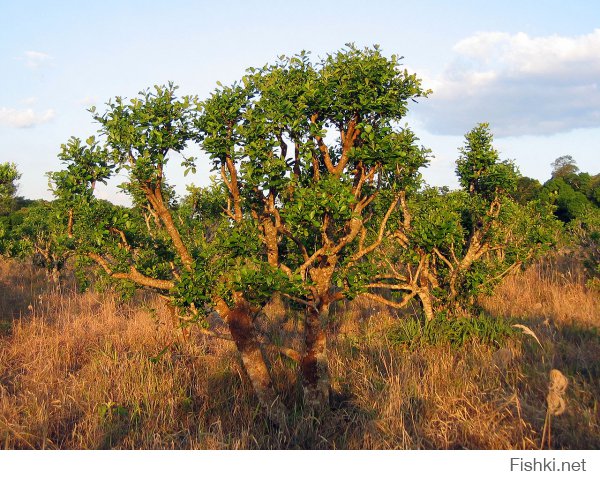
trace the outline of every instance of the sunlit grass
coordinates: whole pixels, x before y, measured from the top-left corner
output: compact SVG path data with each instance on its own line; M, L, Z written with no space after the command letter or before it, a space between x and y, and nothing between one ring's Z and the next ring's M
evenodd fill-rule
M330 347L330 365L334 390L331 412L317 422L300 408L294 363L280 357L270 356L277 387L292 412L287 433L271 426L259 408L231 342L205 337L194 331L186 342L180 330L174 329L169 313L160 300L145 294L123 303L115 295L48 290L42 277L22 265L11 262L2 264L0 324L4 325L0 339L0 445L4 448L97 448L290 448L421 449L469 448L488 449L539 448L545 417L548 373L558 367L569 379L566 412L552 420L552 447L557 448L599 448L600 342L597 295L585 289L581 278L564 274L560 265L540 266L505 281L495 297L482 299L486 320L475 324L486 335L472 335L462 342L397 342L392 335L400 329L410 332L410 309L401 315L361 300L336 308ZM289 314L281 301L267 307L263 327L268 332L270 323L283 324L287 341L298 342L301 321ZM526 324L540 338L541 346L515 328L515 335L500 335L501 341L488 338L496 329L488 323L502 316L503 330L511 323Z

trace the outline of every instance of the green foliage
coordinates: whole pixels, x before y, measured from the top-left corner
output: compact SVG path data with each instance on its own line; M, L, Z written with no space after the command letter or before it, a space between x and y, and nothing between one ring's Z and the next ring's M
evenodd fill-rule
M538 180L530 178L531 177L522 176L517 179L517 186L515 191L512 196L519 203L523 205L530 201L539 199L541 194L542 186Z
M378 284L378 288L388 285L394 290L409 295L415 295L420 299L429 322L435 311L457 317L473 310L475 297L483 293L491 293L496 285L507 275L541 255L556 242L560 224L554 219L551 207L545 202L531 201L520 204L512 199L519 176L513 162L501 161L492 144L492 136L487 124L480 124L466 135L466 142L457 161L457 170L462 188L456 191L428 187L411 194L403 207L396 212L393 219L396 231L379 254L378 261L385 273ZM431 305L431 310L425 310L425 305Z
M108 109L104 114L98 114L94 108L90 110L93 114L94 118L102 127L101 131L119 166L128 166L133 169L132 176L140 181L152 181L167 161L166 157L169 151L181 152L194 132L192 121L194 114L191 108L193 98L186 96L179 100L175 94L177 87L170 83L166 86L155 86L153 91L149 89L139 93L139 97L129 101L119 96L107 103Z
M573 238L575 244L579 246L585 267L589 276L588 284L592 287L600 285L600 208L589 208L578 218L573 220L567 227L567 231Z
M582 192L576 190L561 177L551 179L545 183L542 193L542 198L556 206L555 214L557 218L566 223L583 216L585 211L592 206L590 202Z
M170 152L182 153L189 141L195 136L193 98L186 95L180 99L176 95L177 87L171 83L166 86L155 86L153 90L141 91L138 97L128 101L120 96L108 101L106 112L99 114L95 109L91 109L95 121L99 123L101 135L105 138L106 147L117 171L124 169L128 174L128 181L122 184L121 188L131 195L135 205L144 206L148 204L147 190L159 191L168 203L173 197L172 189L164 182L164 167L168 161ZM189 169L194 169L194 158L183 156L182 164Z
M4 216L7 215L15 209L17 186L17 182L21 176L17 169L15 163L0 163L0 216Z
M568 176L575 174L579 171L575 161L571 155L565 155L559 157L552 162L552 178L556 178Z
M423 96L429 93L421 88L420 81L417 76L401 69L401 57L393 55L389 58L383 56L379 47L360 49L349 43L346 48L328 56L323 60L320 72L320 82L315 88L313 100L316 106L316 111L322 112L334 124L346 123L356 116L364 122L374 126L383 121L401 120L406 114L409 99Z
M459 178L460 185L471 194L477 194L489 200L498 193L512 193L515 189L518 176L516 168L512 162L499 160L498 152L492 146L493 136L487 123L480 123L465 136L465 146L460 150L461 154L457 162L456 172Z
M96 182L105 182L110 176L114 168L113 160L109 151L98 142L95 137L91 136L84 142L72 136L67 143L61 145L61 150L57 157L67 166L61 171L48 173L51 188L55 196L69 205L91 200Z
M50 202L42 201L37 201L13 214L9 218L11 222L9 234L3 240L3 247L7 255L18 258L32 258L37 265L45 268L49 274L53 275L55 281L58 281L58 275L73 252L74 243L67 233L67 227L68 219L65 215L59 201Z
M245 274L236 276L235 289L243 288L254 299L268 297L267 291L299 292L309 301L316 300L312 273L325 268L321 289L339 288L348 297L358 294L370 277L363 265L346 265L358 246L356 236L362 224L371 242L391 200L390 190L415 189L421 180L417 171L428 163L428 151L416 145L418 138L407 128L398 128L398 123L406 114L409 100L427 95L418 78L401 69L399 57L384 58L378 47L361 49L350 46L313 64L306 52L290 57L280 57L277 62L260 68L251 68L241 81L225 87L221 85L208 99L200 103L200 113L196 121L202 148L208 153L213 169L219 172L228 196L229 207L224 209L234 221L255 229L258 246L247 266L239 266ZM228 240L221 250L235 256L235 246ZM356 183L369 171L371 180L360 180L360 190ZM228 235L235 239L237 229L230 226ZM370 198L367 209L359 203ZM253 294L252 281L260 294Z
M399 322L388 334L388 338L393 345L405 345L411 349L415 349L430 345L449 345L455 348L459 348L466 344L476 341L487 345L502 346L506 344L507 340L516 335L515 329L511 327L510 323L503 319L495 319L484 314L471 317L461 317L449 319L443 314L439 314L431 321L423 323L417 318L413 317L406 318Z
M414 218L409 237L412 244L426 251L431 252L436 248L445 250L456 245L461 253L463 247L463 243L468 232L463 223L463 211L467 210L470 199L461 192L455 192L451 193L437 188L427 188L412 198L410 205Z

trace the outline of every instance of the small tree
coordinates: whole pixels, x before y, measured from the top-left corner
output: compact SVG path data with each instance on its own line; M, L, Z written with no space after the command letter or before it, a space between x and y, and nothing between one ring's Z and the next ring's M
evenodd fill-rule
M4 216L7 215L14 210L16 201L17 183L21 176L14 163L2 163L0 166L0 216Z
M38 201L18 212L19 221L14 224L7 239L6 250L9 255L19 258L31 258L36 265L45 268L48 276L55 285L60 285L61 272L69 258L73 253L73 243L68 234L67 219L64 215L62 206L57 205L57 202Z
M446 189L426 188L400 209L393 238L395 246L389 246L387 252L393 252L380 262L381 268L385 273L376 287L392 289L404 295L400 307L413 297L420 299L425 319L429 322L434 315L444 313L450 317L465 314L469 311L477 294L491 289L504 277L537 255L553 242L556 224L552 219L552 211L536 200L522 207L511 198L519 176L512 162L499 160L497 151L492 147L492 136L487 124L480 124L467 134L465 145L457 162L457 172L462 189L451 193Z
M539 199L542 190L542 186L540 182L536 179L524 176L520 176L517 181L517 186L515 191L513 194L513 198L520 204L524 205L533 200Z

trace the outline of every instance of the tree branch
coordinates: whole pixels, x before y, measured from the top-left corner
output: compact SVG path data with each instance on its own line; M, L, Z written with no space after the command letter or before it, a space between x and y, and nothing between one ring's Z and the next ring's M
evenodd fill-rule
M450 271L454 271L454 267L450 261L435 247L434 246L433 250L436 255L449 267Z
M323 140L321 136L315 134L314 138L320 151L323 156L324 163L329 173L334 174L337 172L331 160L330 154L328 149ZM319 115L315 113L310 118L311 124L317 127L316 121Z
M388 306L399 309L405 307L416 294L416 292L412 292L405 297L401 302L396 302L386 299L381 296L367 292L360 295L371 299Z
M118 272L114 272L108 262L101 256L95 253L88 253L88 257L98 263L110 277L118 279L123 279L132 281L137 284L142 286L154 288L162 290L171 290L174 286L174 282L167 280L155 279L142 274L134 266L130 266L130 270L129 273Z

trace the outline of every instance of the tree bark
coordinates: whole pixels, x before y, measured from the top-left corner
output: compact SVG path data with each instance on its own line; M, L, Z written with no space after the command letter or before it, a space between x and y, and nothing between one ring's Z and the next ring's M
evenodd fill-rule
M421 303L426 322L433 320L434 315L430 292L429 289L421 289L417 294Z
M261 404L265 409L268 416L272 422L281 427L285 427L287 416L286 408L273 388L272 380L255 332L253 318L248 304L244 301L239 301L233 309L228 312L227 321L231 335L241 356L242 362L255 392Z
M53 263L51 268L49 272L50 279L51 279L55 287L56 287L60 288L61 284L61 273L59 267L55 264L57 263Z
M326 334L323 325L323 320L327 319L329 307L327 303L320 303L318 308L309 308L307 314L305 325L305 351L301 361L301 368L304 400L305 406L314 411L319 412L324 410L329 406L330 378L327 359L326 340Z

